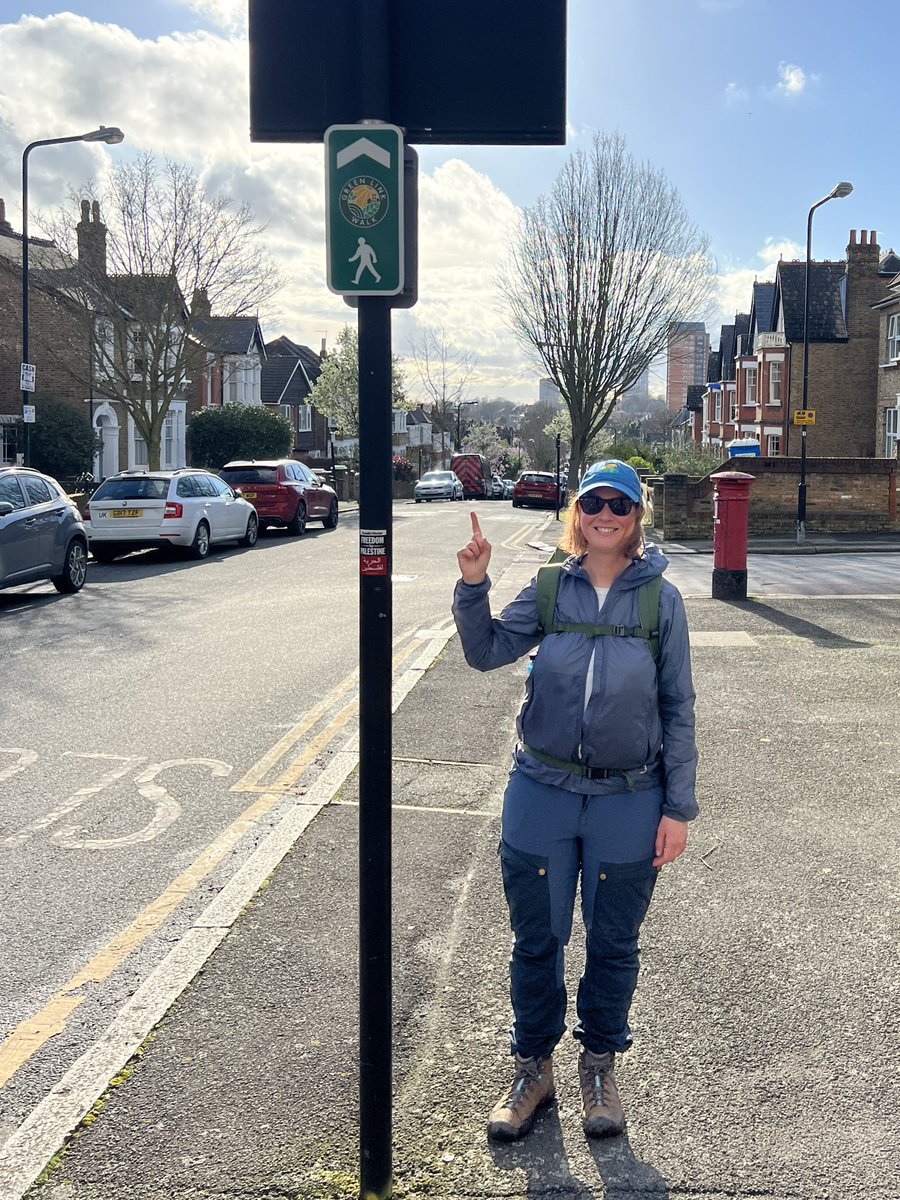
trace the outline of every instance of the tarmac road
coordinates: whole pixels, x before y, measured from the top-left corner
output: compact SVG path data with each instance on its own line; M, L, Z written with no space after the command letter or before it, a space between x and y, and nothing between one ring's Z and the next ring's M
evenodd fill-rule
M830 1199L896 1200L900 1099L894 1080L900 1051L897 880L900 864L897 706L900 695L900 599L839 598L829 586L830 557L813 562L829 599L764 597L741 604L689 599L698 701L702 818L693 828L688 853L660 881L645 931L643 973L634 1013L636 1045L619 1070L630 1125L625 1138L590 1146L579 1132L573 1043L558 1050L559 1098L522 1146L490 1147L483 1136L484 1114L506 1081L508 931L496 862L497 821L524 666L473 677L454 640L400 705L395 720L395 1195L408 1198L535 1197ZM37 1200L186 1200L356 1197L355 787L351 774L225 936L220 948L159 1024L143 1052L42 1184L28 1193ZM497 606L529 577L543 556L527 550L494 584ZM53 1123L49 1110L14 1149L30 1153ZM570 952L570 996L575 994L579 948L577 937Z

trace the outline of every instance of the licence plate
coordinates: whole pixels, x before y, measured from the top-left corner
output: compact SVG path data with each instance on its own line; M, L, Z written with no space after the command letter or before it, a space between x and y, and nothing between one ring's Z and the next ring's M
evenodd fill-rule
M246 491L242 489L242 496L246 499L251 500L255 500L257 497L257 493L250 491Z
M120 510L111 510L109 515L113 518L139 518L144 516L144 509L122 509Z

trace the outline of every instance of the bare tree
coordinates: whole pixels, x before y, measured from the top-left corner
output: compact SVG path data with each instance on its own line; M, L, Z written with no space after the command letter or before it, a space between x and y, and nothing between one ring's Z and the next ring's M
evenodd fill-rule
M561 171L550 193L524 211L499 283L516 337L557 387L570 413L572 432L569 485L576 483L589 445L608 420L620 396L666 346L669 325L706 313L714 286L706 238L689 219L679 195L661 171L634 161L620 135L596 135L590 152L576 152Z
M477 364L477 358L473 353L459 350L442 327L427 327L410 336L411 355L422 387L430 403L432 424L442 433L442 452L444 434L448 435L452 443L461 405L465 404L470 380Z
M359 346L358 329L345 324L337 340L337 346L324 361L311 393L311 402L319 412L331 419L334 428L343 438L359 437ZM410 405L406 395L404 375L396 355L392 355L392 406L396 409L408 409Z
M149 468L159 469L162 432L172 401L185 398L194 374L206 366L206 351L194 336L196 323L211 314L234 317L252 315L281 288L281 277L257 240L265 227L257 223L248 204L237 205L226 195L209 196L195 172L186 165L146 155L116 166L102 192L91 200L71 198L80 219L76 225L69 208L44 223L75 266L45 273L47 281L74 300L92 350L83 363L65 357L60 363L86 389L117 402L125 409L147 447ZM50 339L42 348L49 358L60 350Z

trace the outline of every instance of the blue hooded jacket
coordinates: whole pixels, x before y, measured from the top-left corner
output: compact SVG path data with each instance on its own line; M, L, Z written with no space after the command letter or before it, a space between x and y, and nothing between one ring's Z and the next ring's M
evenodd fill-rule
M536 601L536 578L495 619L491 616L488 598L490 579L478 584L456 583L453 611L467 663L482 672L515 662L540 643L516 725L521 742L548 756L568 762L627 771L628 786L637 790L664 787L663 814L691 821L699 813L695 795L697 754L688 630L683 600L677 589L664 578L660 598L660 657L656 664L645 639L576 633L540 634ZM596 592L580 558L571 556L561 568L555 620L573 623L639 626L637 587L665 570L668 561L656 546L649 546L615 579L599 614ZM597 781L541 763L518 746L515 761L522 770L543 782L581 793L599 794L622 791L622 776ZM592 649L595 653L592 693L585 710L585 690Z

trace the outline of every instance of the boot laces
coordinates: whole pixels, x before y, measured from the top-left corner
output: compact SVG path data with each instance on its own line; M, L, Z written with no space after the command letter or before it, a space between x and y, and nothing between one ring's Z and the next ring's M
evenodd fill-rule
M590 1074L588 1079L591 1095L591 1104L605 1108L609 1099L610 1075L613 1069L612 1063L587 1060L585 1065L589 1067Z
M540 1074L540 1063L536 1058L517 1062L516 1072L512 1086L508 1095L501 1105L513 1111L526 1099L529 1086L532 1082L538 1082Z

